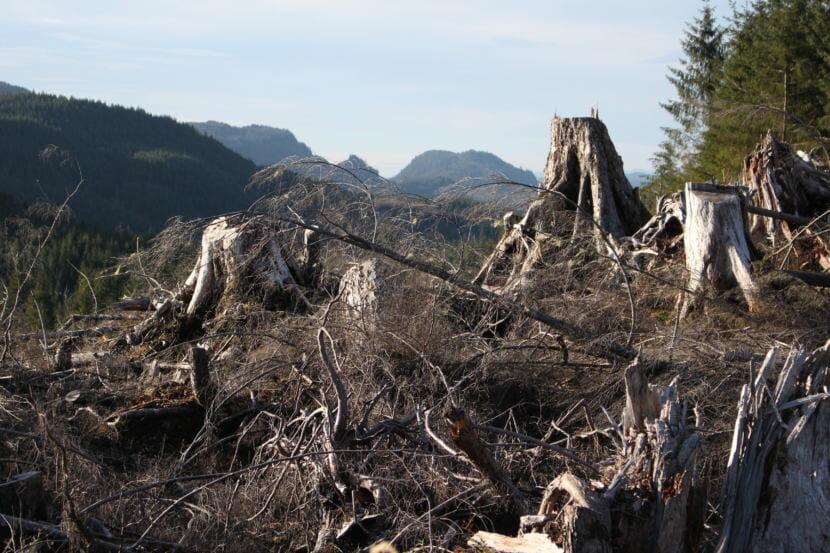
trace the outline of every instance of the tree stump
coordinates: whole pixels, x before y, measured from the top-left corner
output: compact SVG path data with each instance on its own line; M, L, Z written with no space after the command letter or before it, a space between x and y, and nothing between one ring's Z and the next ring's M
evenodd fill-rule
M544 242L554 235L573 237L580 234L594 234L601 250L606 251L606 239L614 240L631 235L647 221L650 215L625 175L622 162L609 136L606 126L597 118L554 118L551 127L551 143L543 180L536 200L531 203L523 219L507 228L501 240L474 280L476 284L508 290L523 286L528 274L542 258Z
M282 241L278 231L262 217L244 218L240 216L224 216L216 219L204 229L201 242L200 255L193 270L183 286L185 290L192 291L186 309L188 319L199 319L212 310L227 297L239 299L253 294L266 301L276 301L284 306L293 305L311 306L300 288L299 279L303 272L294 257Z
M749 214L749 234L760 248L770 253L793 241L797 230L801 230L801 235L793 244L793 251L788 253L784 266L796 269L812 268L822 270L830 270L830 241L823 235L808 228L796 229L796 222L799 218L809 220L822 215L830 205L830 174L799 157L788 144L777 142L769 132L763 142L745 159L742 174L742 184L749 190L748 205L772 212L796 217L782 218L756 213ZM825 215L824 222L828 222Z
M379 314L383 301L390 291L390 285L388 281L393 271L392 264L377 258L373 258L350 267L344 274L340 282L340 293L345 304L348 318L363 331L371 331L375 329L379 320Z
M759 291L751 275L750 261L752 255L745 231L742 201L737 188L700 183L687 183L685 191L687 211L684 239L687 269L689 273L688 289L695 293L704 289L707 282L719 293L737 284L741 288L750 310L755 312L760 304ZM683 316L687 313L694 299L688 299L683 308Z
M826 501L830 494L830 466L827 459L827 448L830 441L830 407L826 400L830 398L826 388L830 374L830 341L809 355L792 348L772 390L766 384L778 356L777 347L770 351L753 381L742 388L721 500L723 524L716 553L778 553L784 551L798 551L804 553L826 552L830 538L830 504Z
M524 519L548 533L554 543L566 552L581 553L600 553L685 552L699 550L706 505L705 490L696 475L696 454L703 440L688 423L688 405L677 398L675 382L666 387L647 384L644 364L637 358L625 371L626 397L623 428L617 428L619 441L615 452L602 466L606 467L601 480L588 482L572 473L564 473L552 481L546 489L536 515Z

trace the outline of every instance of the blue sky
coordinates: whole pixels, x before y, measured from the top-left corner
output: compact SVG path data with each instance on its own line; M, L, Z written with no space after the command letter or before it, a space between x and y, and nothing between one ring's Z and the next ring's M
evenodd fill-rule
M649 169L649 158L662 138L660 127L672 122L657 104L673 95L665 72L681 55L679 42L684 25L699 13L699 0L496 1L298 0L143 0L137 3L115 0L3 0L0 12L0 80L42 91L140 107L184 121L220 120L234 124L258 123L289 129L317 153L337 162L354 152L391 177L414 156L428 149L491 151L512 163L539 172L544 168L551 116L585 116L597 104L628 170ZM721 16L727 13L727 0L712 1Z

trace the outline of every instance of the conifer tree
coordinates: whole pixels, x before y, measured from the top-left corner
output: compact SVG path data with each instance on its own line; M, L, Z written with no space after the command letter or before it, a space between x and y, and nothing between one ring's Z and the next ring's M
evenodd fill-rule
M717 22L714 11L708 0L704 0L699 16L688 26L681 41L684 56L680 61L680 67L670 67L668 79L675 88L677 98L660 105L674 118L678 126L663 129L666 136L659 149L652 159L656 175L651 184L666 191L680 186L694 164L694 160L704 132L708 126L712 97L719 85L721 68L724 58L724 30Z

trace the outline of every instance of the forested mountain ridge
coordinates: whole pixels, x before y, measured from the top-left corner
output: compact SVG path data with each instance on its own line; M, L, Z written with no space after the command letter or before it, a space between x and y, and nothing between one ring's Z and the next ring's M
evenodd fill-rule
M216 139L230 149L261 166L271 165L291 156L307 157L312 155L311 149L304 143L298 141L293 133L286 129L276 128L263 125L251 125L239 127L216 121L189 123L201 132Z
M172 216L201 217L244 208L252 196L244 190L248 178L255 170L254 164L189 125L177 122L169 117L151 115L141 110L46 94L2 94L0 98L0 181L0 191L24 202L46 200L59 204L76 185L82 172L84 182L69 205L78 220L103 228L123 228L138 232L158 231ZM39 155L48 144L61 154L47 157Z
M0 94L20 94L31 93L28 89L18 86L2 81L0 81Z

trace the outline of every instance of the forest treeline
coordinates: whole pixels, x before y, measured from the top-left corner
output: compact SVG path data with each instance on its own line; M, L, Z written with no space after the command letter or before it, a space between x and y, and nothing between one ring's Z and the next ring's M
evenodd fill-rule
M73 312L91 313L112 303L126 293L131 282L129 274L117 274L114 270L119 257L125 256L141 245L140 237L124 230L103 231L87 224L71 221L68 211L58 212L54 206L46 204L23 205L7 195L0 193L0 281L7 310L12 308L16 299L20 326L28 329L55 328Z
M0 140L0 192L27 203L45 201L60 204L83 176L84 183L70 204L76 219L103 229L123 228L136 232L155 232L162 228L171 216L202 217L245 208L255 196L244 191L247 180L256 168L254 164L188 125L170 118L151 115L141 110L109 105L100 102L43 94L0 94L0 137L14 138ZM48 145L56 146L51 151L61 155L42 155Z
M706 0L697 18L688 25L681 42L683 56L678 65L670 69L668 77L676 91L676 97L661 105L674 118L674 126L665 129L665 138L653 159L655 178L643 192L650 198L679 189L687 181L735 181L745 157L767 132L805 152L811 152L826 160L828 156L828 133L830 129L830 4L824 0L759 0L736 4L728 14L718 14Z

